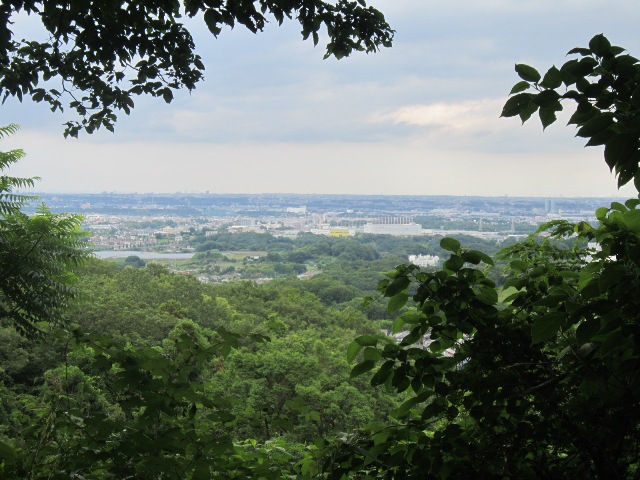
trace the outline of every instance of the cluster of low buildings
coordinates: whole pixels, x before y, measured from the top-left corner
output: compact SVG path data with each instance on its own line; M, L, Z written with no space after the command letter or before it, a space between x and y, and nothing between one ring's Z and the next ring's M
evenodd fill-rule
M456 236L465 235L500 241L510 237L522 237L542 222L561 217L573 220L593 220L587 214L590 203L585 200L482 198L447 198L363 197L345 196L342 210L335 209L337 199L330 196L313 197L259 196L259 200L251 196L237 196L221 197L206 195L182 197L175 197L173 205L170 196L118 195L105 194L91 197L67 195L51 197L50 201L56 203L80 202L79 207L86 212L84 225L92 234L91 240L96 249L113 250L148 250L181 251L188 247L188 237L196 231L212 236L220 231L233 233L248 232L269 233L275 236L294 237L301 233L341 237L368 234L400 236ZM311 203L298 205L285 203L304 199ZM215 201L221 204L215 208L206 202ZM425 211L417 208L422 204L430 207ZM388 209L381 208L386 201Z

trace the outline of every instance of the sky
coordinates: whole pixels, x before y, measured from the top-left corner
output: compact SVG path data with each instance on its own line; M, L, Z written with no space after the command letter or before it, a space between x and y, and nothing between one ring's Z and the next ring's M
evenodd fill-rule
M569 104L557 122L544 131L536 117L522 126L518 118L498 118L512 86L519 80L513 68L516 63L528 63L544 73L553 63L559 67L567 60L566 52L575 46L586 46L593 35L603 33L614 43L640 56L640 3L636 0L510 0L460 1L405 0L374 0L367 3L381 10L396 33L393 47L374 54L356 53L346 60L323 59L324 48L302 40L297 22L271 23L257 36L241 28L225 29L217 39L212 37L200 19L191 25L197 50L206 65L205 78L193 92L181 91L170 105L159 99L138 97L131 115L120 114L114 135L106 131L64 140L62 133L67 116L51 113L45 105L8 99L0 108L0 124L20 123L20 132L0 142L0 149L23 148L28 155L10 171L13 175L42 177L35 190L43 192L130 192L291 193L594 197L635 196L632 188L617 189L616 181L604 162L601 147L584 148L584 139L575 137L575 127L565 125L571 112ZM37 31L37 18L20 18L13 30L19 38Z

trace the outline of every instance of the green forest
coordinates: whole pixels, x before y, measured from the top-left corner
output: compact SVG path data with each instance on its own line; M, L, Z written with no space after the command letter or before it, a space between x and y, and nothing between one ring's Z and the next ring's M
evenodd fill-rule
M640 198L598 208L595 224L554 219L524 241L496 248L470 239L437 238L437 245L423 242L424 251L442 255L442 266L427 270L402 262L413 241L374 237L328 241L307 236L286 245L266 237L223 236L203 238L198 247L201 262L216 258L222 250L259 249L267 252L265 267L281 269L282 278L260 285L251 280L211 286L156 264L117 265L90 257L79 214L54 214L43 205L31 216L22 209L36 199L20 193L37 179L12 176L7 170L24 156L22 149L0 151L0 478L5 479L510 479L635 479L640 473ZM153 2L128 9L107 9L99 2L72 2L68 11L57 2L4 2L0 10L0 93L75 110L81 120L65 123L65 136L113 127L117 111L129 112L135 96L146 94L171 102L175 89L193 89L205 69L180 18L181 2ZM640 61L599 34L586 47L570 50L568 61L543 73L528 65L516 64L517 81L501 114L527 122L535 113L545 128L567 104L577 106L570 120L588 146L604 146L604 159L622 186L630 182L640 191ZM380 12L362 2L311 2L283 2L184 2L187 17L201 13L212 35L238 23L255 32L263 28L267 10L281 23L286 16L300 22L303 37L318 43L321 26L328 32L327 56L344 57L355 51L373 52L391 44L393 33ZM14 42L8 28L12 11L37 12L42 3L41 19L53 42ZM75 87L84 97L38 85L41 74ZM293 275L311 262L323 265L323 273L305 282ZM131 58L152 53L133 68L130 89L120 87ZM17 125L0 126L1 140L17 132ZM120 33L106 42L96 25Z

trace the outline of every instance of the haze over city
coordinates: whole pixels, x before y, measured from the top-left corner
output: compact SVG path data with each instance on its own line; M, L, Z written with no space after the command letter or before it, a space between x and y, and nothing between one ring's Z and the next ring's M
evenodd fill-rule
M420 0L395 1L381 0L371 4L384 12L396 35L393 47L373 55L355 54L345 60L322 60L323 48L301 40L297 23L271 24L258 36L242 29L226 30L215 40L200 20L194 23L195 42L207 68L205 80L192 92L181 91L169 106L159 99L139 97L130 116L119 115L115 135L105 131L64 141L61 130L67 114L51 113L45 105L8 98L3 108L2 123L19 122L22 131L3 142L3 148L21 147L29 154L11 172L17 175L43 177L36 190L47 192L162 192L261 193L265 192L438 195L585 196L632 196L631 187L619 191L603 160L601 147L583 149L584 139L574 138L575 128L566 126L567 111L544 134L536 117L522 127L517 119L498 118L511 86L518 81L513 64L526 63L544 71L553 64L560 66L570 48L586 45L593 34L604 33L615 44L640 54L640 35L636 22L640 9L638 2L619 0L609 2L604 16L601 1L465 1L450 3ZM38 26L34 19L24 18L15 28L16 37L29 36Z

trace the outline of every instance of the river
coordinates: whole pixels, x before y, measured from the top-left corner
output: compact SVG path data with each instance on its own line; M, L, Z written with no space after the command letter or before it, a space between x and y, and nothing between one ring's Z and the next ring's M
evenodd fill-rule
M137 256L142 259L191 259L194 255L194 253L160 253L152 252L130 251L96 251L92 252L96 257L101 259L112 258L125 258L129 256Z

